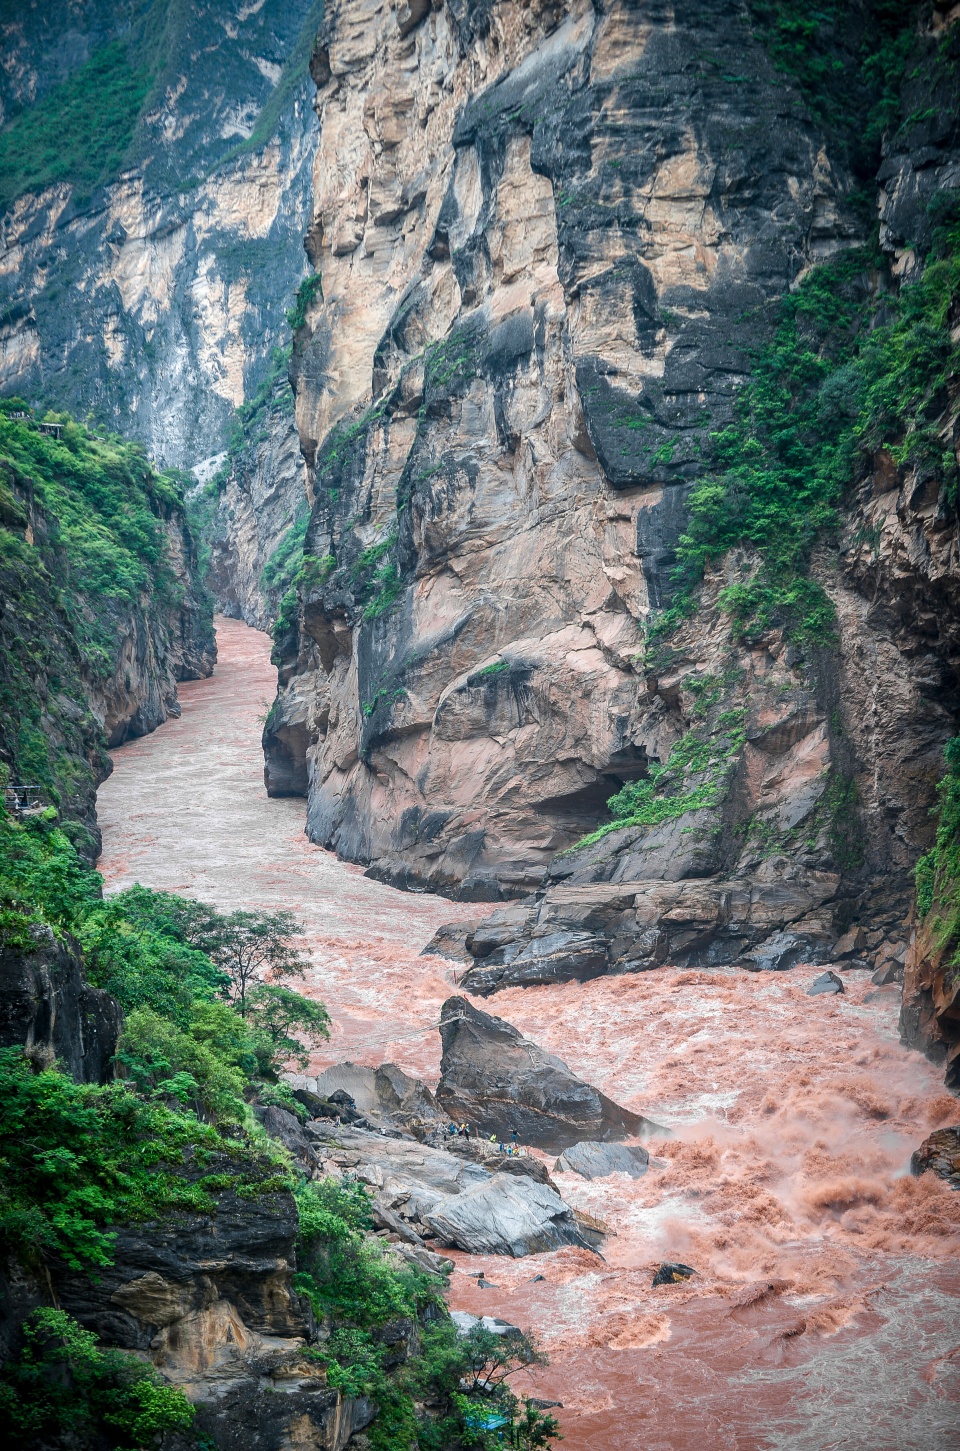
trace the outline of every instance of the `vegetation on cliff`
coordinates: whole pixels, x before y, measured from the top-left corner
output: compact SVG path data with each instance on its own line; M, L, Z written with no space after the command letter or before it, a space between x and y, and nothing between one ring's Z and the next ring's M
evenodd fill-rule
M126 1014L117 1054L118 1080L101 1087L77 1084L56 1068L37 1069L18 1047L0 1052L0 1251L36 1272L49 1256L89 1273L109 1264L118 1227L178 1213L213 1214L220 1195L259 1196L294 1190L300 1215L296 1290L308 1298L326 1334L309 1353L343 1395L371 1397L380 1409L368 1436L377 1451L415 1443L424 1451L495 1444L484 1421L515 1425L518 1447L547 1446L556 1427L550 1418L518 1407L504 1376L537 1356L528 1340L458 1336L442 1305L443 1279L397 1264L371 1237L370 1202L360 1184L301 1180L286 1155L261 1129L250 1103L273 1104L303 1113L278 1074L328 1030L325 1010L277 982L301 970L297 927L288 914L220 913L199 902L138 887L103 901L99 875L87 867L50 812L20 824L0 810L0 946L29 953L39 926L80 943L89 982L115 994ZM193 1415L184 1399L137 1361L102 1347L73 1321L44 1312L25 1323L19 1351L0 1372L0 1403L31 1446L68 1426L80 1427L80 1445L148 1446L159 1432L185 1428ZM41 1371L53 1377L49 1397L29 1399ZM403 1328L404 1353L398 1357L396 1326Z
M755 30L765 44L775 65L798 83L815 116L843 146L857 178L872 185L884 133L898 116L901 83L915 45L918 20L925 9L924 0L820 0L814 9L796 0L747 0Z
M808 573L814 543L839 528L838 505L866 468L884 452L898 465L913 467L955 499L958 481L956 455L940 434L947 393L960 371L960 351L951 339L950 320L960 300L960 203L954 193L936 197L933 247L919 278L894 291L882 256L873 249L854 249L811 272L781 304L775 337L758 357L751 381L739 397L735 422L714 436L714 469L691 494L689 523L677 547L679 595L654 625L654 638L664 636L694 608L696 590L707 567L737 547L747 552L743 577L720 593L737 635L758 635L772 625L784 626L791 636L829 642L834 612L825 591Z
M175 475L157 473L141 448L117 436L99 434L63 414L51 414L40 424L22 399L0 402L0 719L0 763L14 781L39 787L74 839L88 842L94 787L107 771L102 724L93 714L93 699L118 671L121 654L139 619L153 636L155 670L158 640L166 639L177 653L213 652L211 607L197 588L181 483ZM184 641L180 628L187 619L194 638Z
M960 968L960 736L947 743L944 754L947 770L938 787L937 832L934 846L918 860L916 870L917 916L934 949L948 964L955 974Z
M181 1389L168 1383L149 1365L125 1352L101 1348L96 1337L60 1309L40 1308L23 1324L21 1353L0 1369L0 1410L19 1447L45 1449L58 1445L136 1448L155 1446L159 1438L169 1432L189 1433L196 1413Z

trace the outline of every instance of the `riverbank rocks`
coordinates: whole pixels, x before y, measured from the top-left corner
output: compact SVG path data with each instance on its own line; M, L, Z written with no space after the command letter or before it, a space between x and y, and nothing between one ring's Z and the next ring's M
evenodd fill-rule
M522 1037L512 1025L478 1009L462 996L449 998L441 1010L440 1032L443 1049L437 1103L456 1120L467 1120L485 1134L507 1135L515 1131L522 1142L557 1154L586 1138L601 1141L654 1135L666 1132L642 1116L621 1107L575 1075L562 1060Z
M590 1248L571 1210L554 1190L530 1180L498 1173L458 1196L451 1196L427 1214L426 1219L440 1240L470 1253L502 1254L519 1257L571 1245Z
M471 1253L489 1253L519 1256L570 1245L593 1249L596 1237L582 1230L575 1215L551 1185L528 1175L499 1171L490 1173L473 1159L406 1138L394 1138L378 1133L321 1120L305 1125L321 1162L319 1173L353 1177L368 1186L373 1196L373 1221L401 1244L419 1250L427 1239Z
M567 1148L555 1163L556 1172L573 1172L588 1180L602 1178L615 1173L624 1173L633 1178L640 1178L648 1171L649 1155L646 1149L640 1146L590 1141L584 1141Z
M834 937L830 906L840 881L836 874L806 870L788 862L768 862L750 879L643 880L589 881L592 868L586 852L582 862L568 860L559 866L569 878L548 887L540 896L496 910L462 939L473 963L462 979L462 986L473 995L487 996L505 987L538 985L650 970L661 966L704 967L735 963L752 971L785 970L801 962L829 961ZM449 950L449 930L443 939Z
M845 988L842 979L835 973L831 971L827 971L816 978L807 991L807 996L844 994Z
M292 1074L286 1075L286 1080L300 1102L317 1116L330 1117L339 1116L362 1127L412 1133L417 1138L424 1138L433 1131L447 1127L450 1119L438 1106L432 1092L421 1080L412 1078L396 1065L388 1063L375 1068L348 1062L329 1067L315 1078Z
M960 1190L960 1124L934 1131L914 1153L911 1158L910 1168L913 1175L918 1177L927 1172L932 1172L947 1182L955 1189Z

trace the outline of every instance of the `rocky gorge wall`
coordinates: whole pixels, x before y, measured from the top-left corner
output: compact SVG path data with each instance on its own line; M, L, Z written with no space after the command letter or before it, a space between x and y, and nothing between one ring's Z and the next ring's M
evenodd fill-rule
M322 10L321 0L190 6L159 0L133 7L88 1L22 8L3 26L5 61L0 99L14 154L0 163L0 188L5 194L0 226L0 387L97 419L141 440L164 466L190 467L221 452L224 428L268 372L271 350L286 342L285 316L305 267L300 241L309 221L313 130L306 62ZM88 95L63 116L60 170L23 172L27 188L18 192L16 167L31 154L35 127L65 104L63 87L72 83ZM130 87L143 98L100 173L90 172L89 152L106 146ZM121 51L104 81L98 68ZM98 112L88 90L106 90Z
M99 849L95 790L112 769L107 749L152 731L179 711L177 682L211 674L216 656L210 597L200 583L196 548L178 485L157 475L138 448L94 435L75 423L62 424L62 439L42 434L32 418L9 416L6 409L0 419L0 762L6 782L40 791L28 804L54 807L84 854L94 859Z
M853 922L866 926L849 951L902 963L913 864L930 839L929 809L956 713L957 513L941 491L881 452L847 501L837 544L816 554L812 569L836 610L836 644L800 648L783 628L737 642L717 597L752 568L741 550L708 572L696 611L662 653L647 650L647 623L672 600L674 554L689 496L775 322L775 303L815 267L866 240L871 222L856 205L846 154L769 57L740 5L356 5L332 8L311 62L321 123L308 254L324 285L294 343L297 419L313 497L297 621L281 638L280 692L265 733L268 789L307 794L309 835L392 882L483 900L546 890L545 902L508 911L496 952L548 957L560 976L664 960L731 960L765 944L770 963L828 951ZM926 201L956 181L956 137L947 104L938 123L899 131L881 170L882 239L899 277L917 264ZM688 772L690 809L559 856L600 823L608 797L671 761ZM712 888L686 915L673 899L707 877ZM554 890L583 894L574 912L549 907ZM659 882L654 906L633 905Z

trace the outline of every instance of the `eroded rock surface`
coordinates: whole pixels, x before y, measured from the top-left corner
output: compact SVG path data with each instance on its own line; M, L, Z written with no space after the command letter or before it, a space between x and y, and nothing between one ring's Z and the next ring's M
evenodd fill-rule
M4 215L0 251L0 386L85 416L89 408L119 430L140 437L162 464L189 467L219 452L224 427L267 372L270 352L290 340L285 315L305 269L301 239L309 220L315 128L304 62L321 9L315 0L262 0L244 8L222 3L184 7L155 28L147 59L155 81L120 176L89 194L70 182L58 182L18 198ZM134 60L143 63L138 16L99 0L79 8L65 0L52 0L39 7L15 7L4 24L3 114L48 101L50 90L109 42L134 43Z
M263 405L245 426L245 442L224 464L226 475L218 494L215 511L204 532L210 551L207 582L221 612L266 632L272 628L297 563L296 540L301 536L309 509L289 383L284 370L275 381Z
M115 998L86 983L76 943L60 943L49 927L38 923L28 929L35 942L31 950L5 945L0 951L0 1047L21 1046L39 1069L52 1066L55 1062L79 1082L101 1084L112 1078L121 1013Z
M931 841L930 809L960 701L957 509L885 449L866 461L831 548L815 553L812 570L836 608L836 645L800 648L775 627L748 644L733 638L721 594L756 565L739 555L708 571L695 612L656 653L645 650L645 624L671 600L673 554L690 490L707 465L706 437L726 423L780 298L811 266L866 238L840 146L815 123L788 77L773 70L743 11L718 3L648 10L614 0L593 6L439 5L406 15L370 0L331 9L312 61L321 129L308 251L325 284L296 339L292 369L312 506L298 614L281 641L280 693L264 738L270 791L306 793L308 834L383 879L472 899L523 898L472 933L472 992L676 964L732 963L763 972L851 956L834 948L854 927L863 931L855 960L878 972L905 958L914 861ZM934 194L955 184L959 152L952 94L920 97L939 32L923 39L878 182L883 241L897 277L914 276ZM689 809L576 846L606 818L605 801L675 753Z
M571 1244L593 1248L572 1211L544 1175L505 1172L503 1165L491 1172L467 1153L459 1154L408 1139L318 1120L305 1126L321 1160L321 1172L352 1175L371 1188L375 1223L409 1248L423 1249L425 1239L470 1252L521 1256Z
M475 898L510 896L539 885L553 856L595 825L616 786L641 776L679 726L636 670L645 614L668 600L671 556L705 433L723 423L764 329L764 307L806 267L853 236L842 206L843 178L832 169L817 129L739 16L720 4L646 13L628 4L435 6L405 25L391 8L369 1L332 10L313 64L322 123L308 251L325 284L294 349L297 416L314 498L299 625L284 639L277 721L301 723L310 836L389 879ZM294 773L283 759L280 790Z
M458 996L447 1000L441 1011L440 1031L443 1048L437 1102L455 1119L475 1125L484 1136L496 1132L505 1142L515 1130L521 1142L557 1153L587 1137L602 1140L651 1135L666 1132L651 1121L616 1104L572 1073L562 1060L521 1036L509 1023L478 1010L468 999Z

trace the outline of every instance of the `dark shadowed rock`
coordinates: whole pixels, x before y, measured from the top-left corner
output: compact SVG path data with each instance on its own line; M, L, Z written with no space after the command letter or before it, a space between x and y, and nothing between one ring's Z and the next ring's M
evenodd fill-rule
M911 1158L910 1168L913 1175L918 1177L927 1172L932 1172L949 1183L954 1189L960 1189L960 1124L933 1132L914 1153Z
M310 1149L310 1143L296 1115L282 1108L275 1106L258 1106L254 1107L254 1114L269 1135L279 1141L297 1158L303 1158Z
M633 1178L642 1177L647 1171L650 1156L643 1146L584 1141L567 1148L557 1161L555 1168L557 1172L573 1172L587 1179L602 1178L614 1173L624 1173Z
M583 1139L602 1140L638 1137L665 1132L652 1122L620 1106L575 1075L562 1060L522 1037L512 1025L474 1007L465 997L450 998L441 1010L442 1074L437 1093L437 1103L456 1120L465 1120L487 1134L509 1135L515 1130L521 1142L558 1153Z
M652 1287L677 1283L694 1276L697 1272L692 1268L679 1262L663 1262L659 1267L652 1281Z
M106 993L85 983L78 954L70 946L58 942L49 928L38 924L31 929L37 944L30 952L8 947L0 952L0 1047L23 1046L28 1056L39 1066L48 1066L57 1060L78 1082L103 1083L113 1076L113 1062L122 1016L118 1003Z
M830 970L817 977L807 990L807 995L811 996L820 995L841 994L845 992L844 984L839 976Z

